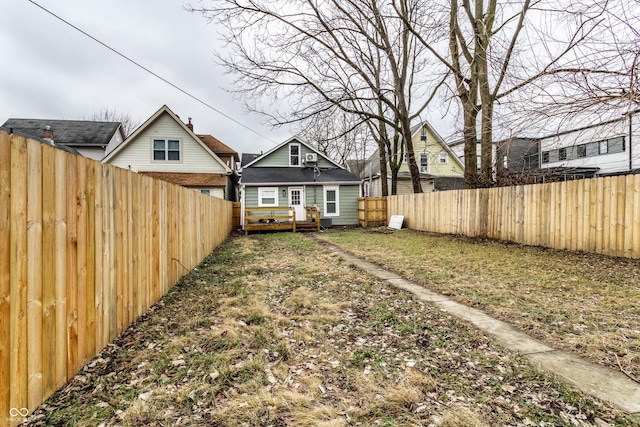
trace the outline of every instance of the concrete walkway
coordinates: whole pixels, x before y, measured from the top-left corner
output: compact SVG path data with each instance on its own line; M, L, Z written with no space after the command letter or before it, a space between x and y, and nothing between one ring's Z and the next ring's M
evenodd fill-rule
M421 299L432 303L454 316L470 323L494 339L499 345L516 352L529 359L533 364L541 369L564 379L580 390L602 400L610 403L629 413L640 416L640 385L620 372L587 362L569 353L552 348L537 340L515 329L507 323L493 318L480 310L453 301L442 295L430 291L376 265L363 260L324 241L318 241L324 246L359 268L399 288L409 291Z

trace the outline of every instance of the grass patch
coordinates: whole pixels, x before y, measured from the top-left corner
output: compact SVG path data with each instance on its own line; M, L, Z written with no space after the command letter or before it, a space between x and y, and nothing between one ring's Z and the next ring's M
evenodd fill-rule
M640 380L640 312L636 307L640 297L640 261L608 257L594 254L576 253L484 240L403 230L382 233L374 230L355 229L336 233L322 233L319 237L359 256L460 302L479 308L556 347L573 352L615 370L622 370L631 377Z
M437 426L540 425L543 421L558 425L581 425L597 417L615 425L638 425L636 420L532 368L525 360L492 345L485 336L441 311L350 266L304 235L287 233L230 238L145 315L99 355L87 368L31 415L27 425L153 425L230 426L339 426L356 425L399 426L432 425ZM366 234L347 233L345 239L360 239Z

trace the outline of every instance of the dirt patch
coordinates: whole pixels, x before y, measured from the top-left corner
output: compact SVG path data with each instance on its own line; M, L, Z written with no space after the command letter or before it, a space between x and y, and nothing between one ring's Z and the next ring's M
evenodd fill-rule
M285 233L232 238L183 279L173 290L30 417L26 425L176 426L180 425L223 426L450 426L531 425L544 426L639 425L634 419L533 368L525 360L492 344L486 336L442 311L360 271L301 234Z

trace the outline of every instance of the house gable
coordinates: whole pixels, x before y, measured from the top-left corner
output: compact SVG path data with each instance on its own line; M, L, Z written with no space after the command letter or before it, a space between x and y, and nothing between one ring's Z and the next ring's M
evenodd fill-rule
M464 174L464 166L460 160L451 149L428 123L412 127L412 139L415 157L419 168L421 168L421 173L426 173L436 176L455 176ZM399 171L405 172L409 172L408 164L404 161Z
M167 107L163 106L128 138L118 146L110 149L103 162L138 172L149 172L153 171L219 174L229 175L232 171L223 161L218 158L204 142L185 126L179 118ZM154 160L154 140L161 141L179 141L179 160Z
M292 138L284 142L245 165L242 167L308 167L305 161L307 154L315 154L318 160L312 165L319 168L342 168L340 166L322 154L312 147L296 138ZM299 148L299 162L298 166L292 166L290 162L290 152L291 146L295 146Z

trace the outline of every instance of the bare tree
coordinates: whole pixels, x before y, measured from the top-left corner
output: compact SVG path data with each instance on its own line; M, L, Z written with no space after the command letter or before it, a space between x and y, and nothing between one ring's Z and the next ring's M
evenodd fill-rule
M579 49L596 41L596 29L603 24L603 16L609 0L580 3L575 1L551 0L519 0L515 1L485 0L452 0L441 4L438 20L446 14L449 20L448 31L442 37L448 39L448 52L440 45L422 37L425 29L412 24L412 30L441 65L450 72L454 82L453 91L459 99L463 115L463 133L465 148L465 184L469 187L493 185L493 167L492 148L494 129L495 108L526 88L531 96L543 96L552 76L574 76L578 73L599 71ZM479 177L476 172L476 145L480 131L481 155L481 172Z
M84 120L115 122L121 123L126 138L140 125L141 121L135 119L128 113L119 112L113 109L106 107L88 116L84 116Z
M369 151L368 147L370 141L369 130L356 115L346 113L341 110L335 111L329 110L321 114L318 114L303 122L298 133L303 139L313 145L323 154L336 161L342 166L346 166L349 159L364 161Z
M225 39L232 50L228 58L218 58L236 78L236 92L243 96L248 109L266 114L274 125L304 121L321 113L336 108L365 120L383 123L400 135L406 151L414 192L421 192L420 176L411 141L411 123L423 111L435 92L428 92L436 77L425 69L424 49L409 30L409 24L424 17L426 12L424 2L417 0L376 1L358 0L292 0L275 2L264 0L212 0L211 8L191 8L226 28ZM384 105L382 115L377 103ZM268 105L259 104L266 100Z

